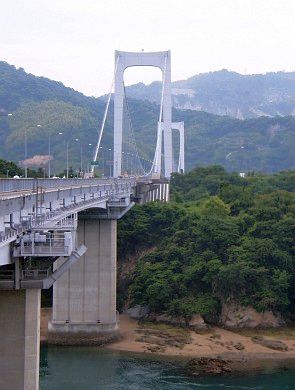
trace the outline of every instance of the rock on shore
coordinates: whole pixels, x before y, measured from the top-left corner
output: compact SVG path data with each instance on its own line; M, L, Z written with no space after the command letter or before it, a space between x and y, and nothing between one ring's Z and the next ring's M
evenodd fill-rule
M227 304L223 303L222 307L222 311L220 317L220 324L226 328L231 329L254 328L277 328L285 325L285 321L279 316L270 311L259 312L251 306L244 307L238 304L234 303Z
M185 369L186 373L190 376L194 376L192 377L198 376L202 374L210 374L214 375L233 372L232 371L229 365L229 362L221 359L215 358L207 358L201 357L203 358L196 359L192 359L186 364Z

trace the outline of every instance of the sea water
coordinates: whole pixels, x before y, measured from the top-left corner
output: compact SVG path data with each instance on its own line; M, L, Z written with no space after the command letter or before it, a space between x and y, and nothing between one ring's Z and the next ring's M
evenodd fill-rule
M275 370L265 367L259 370L252 369L248 372L218 376L204 376L196 378L190 378L186 376L180 361L169 360L151 356L144 356L118 352L101 350L96 348L50 347L42 347L41 352L40 379L40 390L107 390L111 389L118 390L128 389L135 390L190 389L225 390L229 389L238 390L276 390L295 389L295 365L282 363Z

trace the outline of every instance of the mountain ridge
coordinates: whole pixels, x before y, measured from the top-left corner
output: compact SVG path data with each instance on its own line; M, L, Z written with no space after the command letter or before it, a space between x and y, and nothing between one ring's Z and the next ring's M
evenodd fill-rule
M0 157L18 162L24 159L24 133L27 132L28 144L28 157L48 154L48 138L50 134L53 158L52 165L52 173L64 170L65 142L69 144L70 164L77 170L80 164L80 146L83 147L84 166L90 163L103 115L105 104L101 99L86 96L58 82L28 74L24 70L0 61L0 138ZM226 116L219 116L207 112L191 110L182 110L173 108L173 121L185 121L186 168L191 169L197 165L220 164L230 171L243 172L253 170L265 172L274 172L295 167L295 157L293 152L295 143L295 120L294 116L274 117L263 117L241 120ZM156 131L159 112L159 105L148 100L137 100L130 97L129 102L134 132L141 158L152 160L156 139ZM113 142L113 107L111 103L102 143L106 155ZM4 115L9 112L13 114L10 118Z
M172 100L174 108L187 109L192 109L198 111L204 111L219 115L226 115L241 119L253 118L261 116L283 116L295 114L295 72L268 72L263 74L244 75L223 69L222 70L194 75L185 80L181 80L172 82ZM148 100L159 103L161 92L161 82L157 81L147 85L140 83L126 87L127 95L137 99Z

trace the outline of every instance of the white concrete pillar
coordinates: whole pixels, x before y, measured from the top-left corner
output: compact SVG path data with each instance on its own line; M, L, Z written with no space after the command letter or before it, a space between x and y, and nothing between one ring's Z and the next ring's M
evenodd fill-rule
M166 198L166 188L165 184L161 184L162 188L162 201L165 202Z
M41 294L39 289L26 290L0 291L0 335L1 339L0 344L0 389L11 390L35 390L39 389L39 356L40 334L40 300Z
M123 114L124 92L124 65L119 59L120 54L116 50L115 57L115 71L114 98L114 139L113 162L113 176L117 177L121 175L122 165L122 144L123 136L122 132L123 128Z
M169 178L173 170L172 165L173 161L172 138L172 132L171 125L172 121L171 98L171 53L169 50L167 53L166 68L165 73L163 73L164 92L163 103L163 119L164 141L164 157L165 177Z
M185 167L184 156L185 152L184 145L184 122L180 122L180 148L179 155L178 172L180 173L184 173L185 171Z
M169 202L170 198L169 184L165 184L166 190L166 194L165 201L168 202Z
M69 271L64 274L53 286L53 310L52 321L49 327L51 343L75 344L81 343L90 344L103 341L104 335L111 336L117 334L118 326L116 312L116 263L117 241L117 220L108 220L83 219L78 221L78 244L85 244L88 249L82 259L76 262ZM58 262L63 262L62 257Z
M0 232L4 232L5 230L5 223L4 225L5 218L4 216L0 216Z

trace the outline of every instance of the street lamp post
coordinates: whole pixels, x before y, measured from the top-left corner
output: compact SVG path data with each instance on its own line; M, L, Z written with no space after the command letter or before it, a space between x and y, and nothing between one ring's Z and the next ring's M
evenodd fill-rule
M66 141L66 176L67 180L69 176L69 160L68 145L68 141ZM60 132L57 134L62 135L63 135L63 132Z
M48 144L48 178L51 178L51 136L49 133Z
M25 155L25 178L27 178L27 129L25 129L25 143L24 148L25 150L24 149Z
M86 166L85 164L85 160L83 165L85 166L85 172L89 173L91 168L91 164L90 164L87 162ZM89 153L88 149L86 152L87 160L88 160ZM88 143L88 147L92 147L92 143Z
M102 175L104 178L105 172L105 162L104 151L103 147L100 146L99 149L101 149L102 161Z
M111 177L111 171L112 159L111 161L112 157L112 149L110 148L108 149L110 153L109 154L109 177Z
M83 170L85 163L85 161L83 161L85 153L85 144L84 144L84 148L83 150L83 145L81 142L80 145L80 173L82 177L83 175ZM71 140L70 141L66 141L66 177L68 180L69 176L69 144ZM74 141L79 142L79 138L75 138ZM63 132L59 132L58 134L63 136ZM91 147L92 145L92 143L88 143L88 146ZM88 156L88 151L86 151L86 155ZM85 172L87 168L85 165Z
M79 172L80 170L80 174L82 177L83 171L83 146L81 142L80 145L80 168ZM80 140L77 138L74 140L77 142Z
M25 178L27 178L28 171L27 162L27 128L25 128L25 139L24 146L25 162ZM39 124L37 124L36 127L41 127L41 125ZM34 128L36 126L30 126L30 128Z
M68 148L69 144L67 140L66 145L66 177L68 180L69 176L69 153Z

